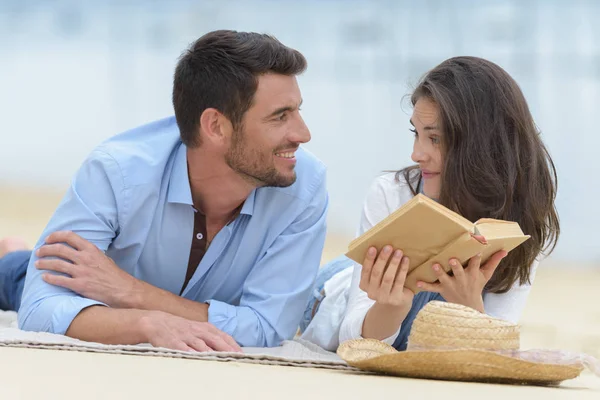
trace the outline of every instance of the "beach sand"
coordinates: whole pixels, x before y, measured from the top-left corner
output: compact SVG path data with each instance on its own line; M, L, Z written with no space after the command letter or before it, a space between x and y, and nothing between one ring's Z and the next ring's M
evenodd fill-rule
M356 374L329 370L162 358L47 350L0 348L0 399L59 398L63 399L130 398L187 398L191 396L206 398L294 398L303 399L326 398L390 398L407 394L425 399L443 397L448 399L483 398L487 399L524 398L538 395L545 399L600 399L600 379L586 372L580 378L566 382L559 388L545 388L419 380ZM600 283L600 266L577 266L566 263L545 262L540 265L522 320L522 348L550 348L587 353L600 358L600 297L596 288ZM0 186L0 237L11 235L22 236L33 246L62 197L61 192ZM323 263L344 252L350 237L330 235L327 240Z

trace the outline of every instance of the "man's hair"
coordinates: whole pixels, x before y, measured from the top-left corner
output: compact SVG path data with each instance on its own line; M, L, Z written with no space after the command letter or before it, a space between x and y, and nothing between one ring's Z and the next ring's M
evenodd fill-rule
M250 32L240 32L228 30L218 30L206 34L194 42L181 56L175 71L173 89L173 106L182 141L187 147L195 147L200 145L199 127L201 114L208 108L215 108L229 119L235 129L240 126L245 112L251 107L258 84L259 75L273 73L290 76L301 74L306 68L306 59L300 52L284 45L275 38L269 35Z
M481 218L494 218L518 222L525 233L531 235L530 239L512 251L501 262L486 287L489 292L505 293L517 282L523 284L529 281L532 264L541 252L550 253L556 245L560 231L559 219L555 204L557 189L557 175L553 161L541 139L523 93L513 78L498 65L478 57L456 57L444 61L425 75L411 96L413 107L422 97L431 100L439 106L442 138L443 169L441 175L440 203L473 222ZM397 177L406 179L415 195L422 178L417 166L398 171Z

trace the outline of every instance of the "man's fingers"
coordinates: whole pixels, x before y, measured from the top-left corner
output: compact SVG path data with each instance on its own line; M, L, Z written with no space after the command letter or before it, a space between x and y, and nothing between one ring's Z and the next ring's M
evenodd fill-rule
M213 348L207 344L204 340L201 339L196 337L193 337L188 340L187 341L187 345L190 347L194 350L200 352L208 352L213 351Z
M58 259L39 259L41 260L36 260L34 264L38 270L47 270L56 272L66 274L72 277L75 275L76 269L75 265Z
M206 323L212 328L210 333L214 336L219 339L218 343L221 343L227 346L228 348L222 350L216 347L211 344L207 342L211 347L218 351L242 352L241 347L237 343L231 336L215 327L211 323Z
M57 257L75 263L79 261L78 251L68 246L63 244L58 243L56 244L47 244L40 247L36 252L36 256L40 258L49 257Z
M202 336L202 340L215 351L235 352L235 349L228 343L219 335L217 335L210 333L206 333Z
M174 340L163 346L158 346L160 347L164 347L169 349L182 351L191 352L195 351L195 349L189 346L184 342L180 340Z
M221 336L225 342L229 344L229 345L232 349L233 352L243 352L242 348L240 347L233 337L223 332L220 332Z
M360 289L364 291L368 291L371 273L377 251L374 247L368 248L368 250L362 265L361 275L361 279L359 285Z
M400 263L402 259L403 254L401 250L396 250L385 271L382 280L381 279L380 293L385 296L389 296L392 291Z
M62 243L66 243L75 249L80 251L85 250L91 250L95 249L98 250L96 246L73 232L69 231L59 231L51 234L47 237L45 241L47 244Z
M210 323L204 322L197 326L195 333L198 337L202 337L211 347L218 351L242 352L242 349L232 337L226 333L220 330ZM211 337L205 335L211 335L220 338L219 343L227 344L228 348L223 350L218 349L210 343L208 343L208 337Z
M75 289L75 279L68 277L47 273L42 274L42 279L47 283L55 286L59 286L77 292Z

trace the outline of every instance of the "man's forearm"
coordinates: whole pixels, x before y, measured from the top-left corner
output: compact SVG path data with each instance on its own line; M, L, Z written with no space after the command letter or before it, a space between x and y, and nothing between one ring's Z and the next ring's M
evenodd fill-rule
M189 300L162 289L156 287L140 280L138 287L132 294L127 301L126 307L134 309L153 311L162 311L184 318L200 322L208 322L208 304Z
M155 347L160 347L183 351L233 351L238 352L242 350L232 337L217 329L210 323L192 321L160 311L151 311L131 309L118 309L102 306L92 306L82 310L73 320L67 330L66 335L75 338L86 341L108 344L120 344L133 345L147 342Z
M148 342L143 330L143 322L148 313L142 310L126 309L117 309L101 306L92 306L83 310L75 317L67 330L66 335L78 339L86 341L108 344L136 344Z

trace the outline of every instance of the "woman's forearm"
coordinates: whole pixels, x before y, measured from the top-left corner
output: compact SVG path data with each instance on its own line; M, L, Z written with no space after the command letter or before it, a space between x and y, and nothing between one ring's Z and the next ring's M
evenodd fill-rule
M362 338L371 338L379 340L383 340L389 338L397 332L410 310L410 305L401 307L386 305L375 303L369 310L365 317L362 328Z

